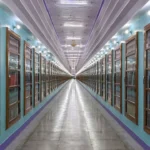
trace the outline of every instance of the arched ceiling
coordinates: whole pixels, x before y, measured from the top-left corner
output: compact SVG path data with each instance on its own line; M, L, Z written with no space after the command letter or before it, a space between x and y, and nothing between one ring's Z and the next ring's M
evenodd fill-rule
M137 10L143 6L148 0L2 0L25 24L35 36L49 48L69 71L77 72L89 59L97 53L100 49L117 31L120 28L135 14ZM70 46L72 45L77 45L74 47Z

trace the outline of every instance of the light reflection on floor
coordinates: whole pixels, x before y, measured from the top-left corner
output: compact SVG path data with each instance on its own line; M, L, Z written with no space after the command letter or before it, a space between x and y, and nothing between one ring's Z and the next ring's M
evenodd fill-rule
M128 150L124 145L110 125L100 112L99 105L76 80L71 80L68 84L54 99L49 105L49 111L45 117L41 121L39 125L35 130L33 134L27 140L22 147L18 147L17 150Z

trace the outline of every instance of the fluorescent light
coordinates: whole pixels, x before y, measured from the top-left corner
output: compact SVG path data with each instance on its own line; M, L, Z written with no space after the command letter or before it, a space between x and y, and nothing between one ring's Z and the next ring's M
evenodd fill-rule
M84 45L76 45L76 47L80 47L81 48L86 46Z
M65 39L70 40L80 40L82 38L80 37L68 37Z
M71 47L71 45L62 45L62 47Z
M83 27L83 24L76 24L70 23L66 23L65 22L64 27Z
M87 5L88 4L87 1L69 1L65 0L67 1L63 0L60 2L60 3L64 5Z

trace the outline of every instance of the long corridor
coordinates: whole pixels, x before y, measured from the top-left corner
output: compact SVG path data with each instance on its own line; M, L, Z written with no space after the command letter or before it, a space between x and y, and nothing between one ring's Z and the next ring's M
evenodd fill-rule
M126 150L128 149L125 145L120 139L117 134L110 125L110 124L102 114L99 106L98 102L94 100L92 96L82 87L78 81L71 79L73 80L69 81L48 106L49 110L45 117L41 120L39 125L25 142L22 147L18 147L17 150Z

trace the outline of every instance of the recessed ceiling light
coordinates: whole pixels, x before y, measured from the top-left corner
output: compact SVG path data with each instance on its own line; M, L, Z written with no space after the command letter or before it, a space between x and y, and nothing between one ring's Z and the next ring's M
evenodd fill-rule
M83 27L83 24L79 24L71 23L64 23L64 27Z
M60 3L64 5L87 5L88 4L87 1L71 1L61 0L61 2Z
M65 39L70 40L80 40L82 38L80 37L68 37Z

